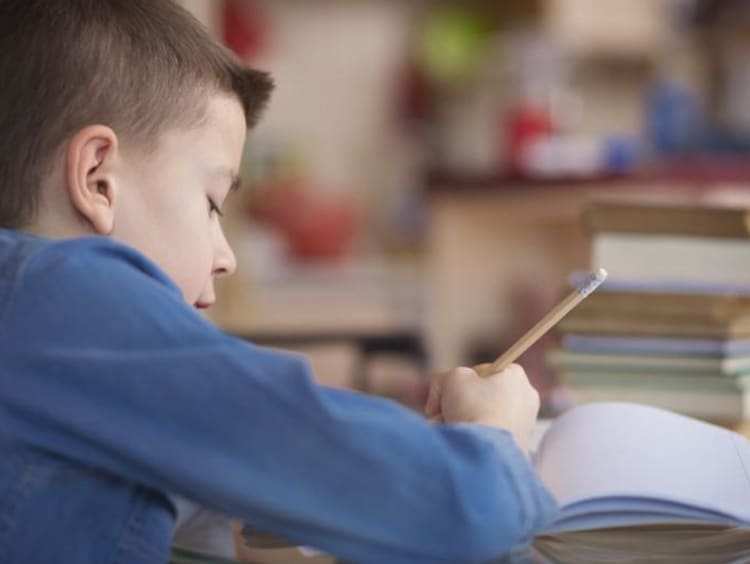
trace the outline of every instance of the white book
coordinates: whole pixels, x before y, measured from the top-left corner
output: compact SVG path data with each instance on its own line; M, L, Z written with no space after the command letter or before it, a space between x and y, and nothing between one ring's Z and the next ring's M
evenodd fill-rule
M626 234L620 233L596 233L592 242L592 264L606 268L609 274L608 284L633 283L662 285L675 283L694 285L728 285L747 286L750 282L750 238L741 239L667 235Z
M560 515L535 542L536 549L554 562L717 562L750 561L750 443L740 435L722 428L651 407L624 403L605 403L574 408L551 424L533 456L534 465L543 481L561 505Z

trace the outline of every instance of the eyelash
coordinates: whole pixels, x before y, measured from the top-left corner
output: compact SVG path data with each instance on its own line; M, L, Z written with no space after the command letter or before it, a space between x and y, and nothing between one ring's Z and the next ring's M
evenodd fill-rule
M223 214L219 207L217 206L211 198L208 198L209 206L209 213L211 214L216 213L221 217L223 217Z

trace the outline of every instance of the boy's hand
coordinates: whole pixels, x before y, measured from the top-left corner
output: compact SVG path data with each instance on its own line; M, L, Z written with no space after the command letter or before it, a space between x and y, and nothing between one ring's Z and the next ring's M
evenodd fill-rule
M531 385L522 367L514 363L502 372L480 377L478 372L488 365L483 365L472 368L461 367L435 376L432 380L425 410L427 416L437 420L449 423L469 422L493 426L510 431L521 450L528 451L533 430L540 404L538 393Z

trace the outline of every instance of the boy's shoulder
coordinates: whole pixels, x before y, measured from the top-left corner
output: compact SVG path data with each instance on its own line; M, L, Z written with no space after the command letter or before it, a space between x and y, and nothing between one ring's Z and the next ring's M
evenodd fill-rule
M205 337L207 321L185 303L179 289L169 277L144 255L129 247L103 237L91 237L62 240L49 240L17 232L0 231L0 272L8 273L8 278L0 278L0 350L5 345L29 348L39 347L44 343L79 347L83 343L92 346L131 348L146 347L167 342L168 328L181 326L183 335Z
M171 282L161 269L141 253L132 248L102 236L92 236L57 240L43 238L17 231L0 229L0 270L6 278L28 281L33 278L71 274L89 274L101 270L112 272L115 265L120 265L127 270L131 269L171 286Z

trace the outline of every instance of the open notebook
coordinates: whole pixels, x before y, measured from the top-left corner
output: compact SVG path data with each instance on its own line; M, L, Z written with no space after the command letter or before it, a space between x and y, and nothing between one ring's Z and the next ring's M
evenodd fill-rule
M534 540L534 549L543 560L556 563L599 564L612 562L673 564L750 563L750 442L740 435L722 428L656 408L629 403L598 403L572 409L549 425L533 457L533 463L544 482L560 503L562 509L556 521ZM174 564L226 561L179 549L173 555ZM246 529L244 533L251 546L287 546L274 539L264 540L259 533ZM537 555L523 553L509 562L538 562Z
M575 408L559 418L549 427L533 457L535 466L542 479L561 504L562 510L557 520L535 542L536 550L554 562L750 562L750 443L739 434L696 420L651 407L622 403L600 403Z

